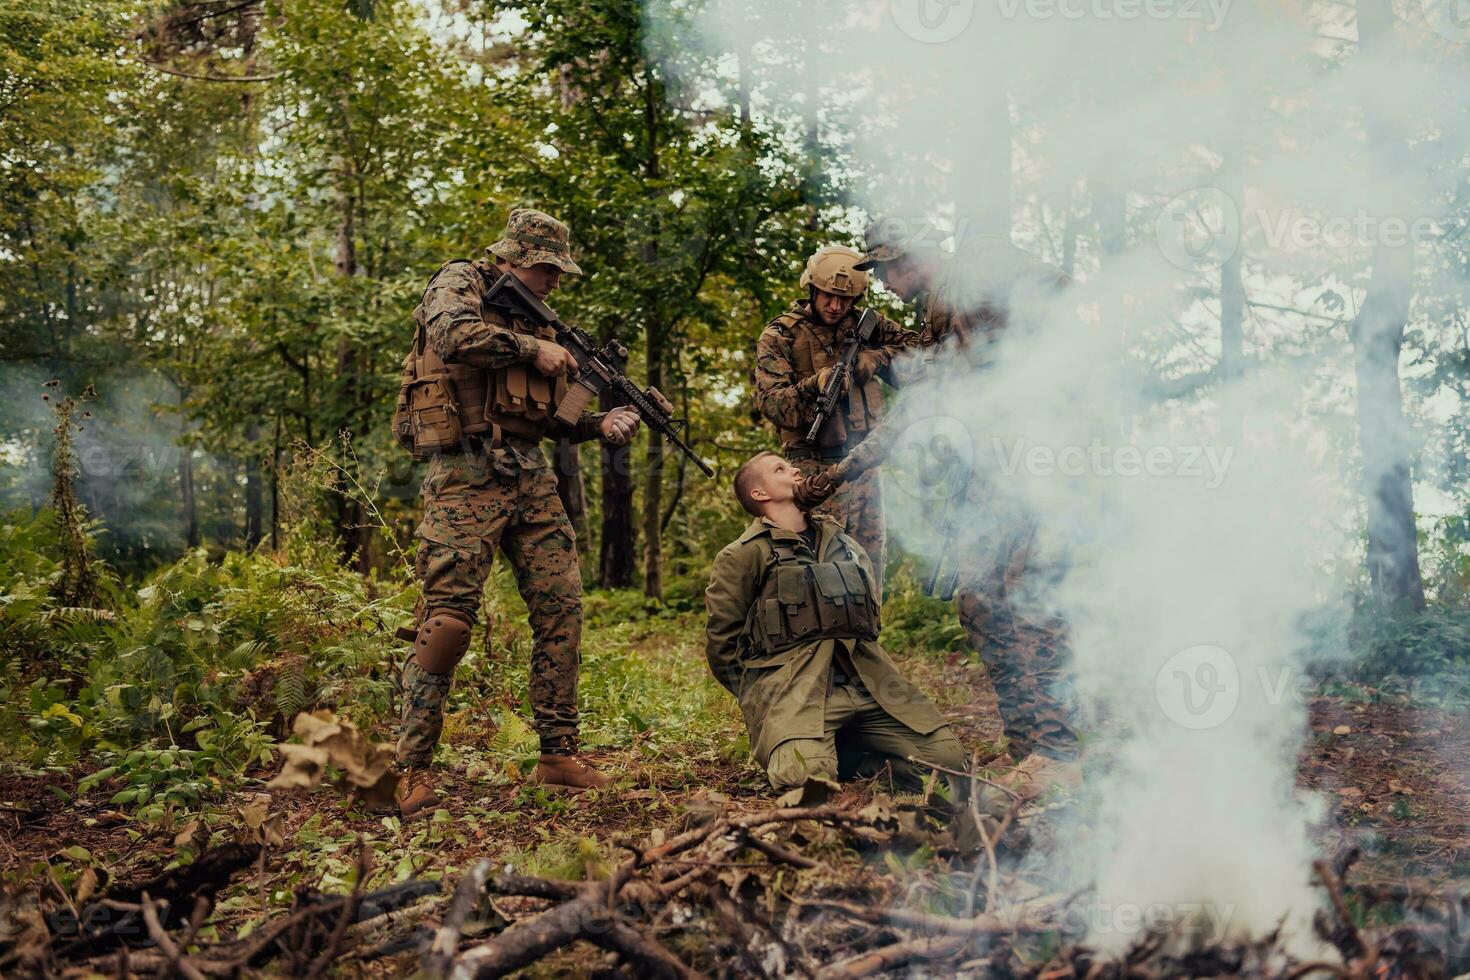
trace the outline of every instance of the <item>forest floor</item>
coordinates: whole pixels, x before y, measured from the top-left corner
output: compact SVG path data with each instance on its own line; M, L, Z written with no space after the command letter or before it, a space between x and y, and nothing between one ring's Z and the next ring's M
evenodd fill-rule
M448 722L439 768L449 809L430 821L402 824L396 816L371 813L332 789L270 798L268 814L279 817L280 843L225 893L200 940L238 933L287 908L300 887L340 893L351 888L360 840L373 852L372 888L414 877L454 879L478 858L489 857L504 871L581 880L600 876L620 858L619 841L646 840L658 828L677 827L688 810L713 802L754 807L770 802L763 776L748 757L738 711L704 669L697 613L593 625L585 638L584 685L590 758L620 780L609 790L568 797L530 785L519 778L535 755L528 731L511 721L520 709L524 666L479 664L485 683L463 694ZM1329 800L1330 815L1318 829L1320 849L1329 856L1354 845L1363 851L1362 873L1378 881L1414 880L1433 888L1470 881L1470 716L1388 696L1362 685L1339 685L1310 701L1311 737L1301 758L1299 782ZM105 782L90 792L75 794L84 766L72 772L6 770L0 774L0 874L12 890L27 872L44 869L52 902L81 900L79 881L100 892L110 882L146 879L176 860L185 841L211 835L216 842L242 835L242 812L263 800L269 771L257 771L202 811L149 826L108 804L114 788ZM999 728L992 691L982 669L958 654L896 652L908 673L937 699L968 748L984 763L995 756ZM544 961L541 971L580 974L604 954L578 946ZM357 965L373 976L413 973L417 960L411 952ZM862 804L875 793L870 785L854 784L837 803ZM903 876L915 861L890 861L878 873ZM507 647L525 648L512 621ZM386 725L372 735L387 740L393 735Z

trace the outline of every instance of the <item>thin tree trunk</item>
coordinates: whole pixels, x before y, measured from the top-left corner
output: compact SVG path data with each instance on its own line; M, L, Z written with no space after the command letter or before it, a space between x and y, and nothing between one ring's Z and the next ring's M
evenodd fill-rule
M1374 247L1370 280L1352 332L1357 391L1357 412L1363 469L1367 532L1367 565L1372 588L1389 603L1403 603L1418 611L1426 607L1418 556L1412 481L1412 443L1403 410L1399 360L1414 288L1415 257L1413 241L1390 245L1381 241ZM1374 54L1394 45L1394 15L1390 0L1360 0L1357 11L1360 53ZM1402 153L1406 136L1373 109L1367 109L1364 119L1368 157L1381 152Z
M184 445L179 460L179 473L180 491L184 516L186 536L186 544L190 549L199 547L201 540L198 520L191 447Z
M585 567L590 551L588 536L585 487L581 468L578 448L567 439L556 440L553 451L553 467L556 474L558 494L576 535L576 545L580 566Z
M629 588L633 585L636 572L635 539L633 519L633 487L631 471L631 446L614 446L604 441L600 443L602 519L598 581L601 588ZM600 398L600 408L606 412L617 404L604 393Z
M1237 385L1243 374L1243 335L1246 298L1242 270L1244 243L1243 239L1228 255L1221 267L1220 312L1220 344L1219 376L1221 396L1222 432L1227 442L1236 443L1243 437L1245 404ZM1243 147L1235 141L1224 153L1224 165L1221 172L1221 188L1232 202L1238 214L1244 214Z
M368 526L364 507L361 501L345 492L338 499L337 510L342 559L366 575L372 568L373 529ZM343 420L350 438L357 435L353 428L363 388L361 354L349 338L344 337L337 343L337 376L343 392L342 404L348 406L348 416ZM339 277L350 278L357 272L358 254L355 233L355 202L344 177L338 192L339 222L336 246L334 252L334 270ZM352 465L343 453L342 466Z
M271 520L270 527L271 548L274 552L279 549L279 481L282 428L282 416L277 413L272 446L270 473Z
M644 592L647 597L662 599L662 544L661 540L663 487L664 441L651 433L647 440L645 454L646 469L642 519L644 540ZM646 346L646 365L649 384L662 390L664 370L664 340L661 326L650 321Z
M647 597L662 599L662 557L661 536L662 484L664 456L664 440L650 434L646 444L645 457L646 462L642 520L644 540L644 592ZM659 111L661 99L656 82L651 72L645 67L643 82L645 136L647 143L647 156L644 162L644 179L651 221L658 221L658 201L663 192L659 185L661 180ZM651 296L649 304L654 313L647 317L645 344L646 377L648 385L663 389L668 328L657 311L658 296ZM642 258L645 268L656 268L659 261L657 228L642 245Z
M245 492L246 500L245 543L247 550L253 550L263 538L263 497L260 458L256 445L259 438L258 426L252 422L245 433L248 444L245 466L246 484Z

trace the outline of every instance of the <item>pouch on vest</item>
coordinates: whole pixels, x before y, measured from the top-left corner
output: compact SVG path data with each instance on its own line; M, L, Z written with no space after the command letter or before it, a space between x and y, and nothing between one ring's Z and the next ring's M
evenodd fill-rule
M463 436L458 410L448 373L436 373L423 377L415 378L408 390L408 403L414 439L414 452L416 456L430 455L458 447Z
M406 451L414 453L415 448L409 395L414 377L414 356L411 352L404 359L400 376L400 389L396 400L392 423L393 436L396 442Z
M820 563L807 566L819 595L815 605L818 610L822 629L826 631L845 629L849 626L848 601L848 590L841 573L834 563Z
M777 566L775 572L778 598L785 614L786 628L786 638L798 642L807 636L819 631L821 627L819 618L809 599L806 568L799 565Z
M876 615L870 615L871 588L860 563L854 560L844 560L833 564L843 580L849 600L847 605L850 625L855 633L877 635L879 628Z

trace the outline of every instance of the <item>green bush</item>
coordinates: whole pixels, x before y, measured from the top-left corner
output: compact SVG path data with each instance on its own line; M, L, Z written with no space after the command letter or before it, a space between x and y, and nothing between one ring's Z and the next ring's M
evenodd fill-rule
M394 628L410 621L416 591L405 582L382 583L333 566L284 565L263 554L230 554L215 563L200 549L150 575L136 590L112 588L113 610L70 610L55 606L47 588L59 569L48 556L54 529L44 513L33 519L11 521L0 528L0 640L8 651L0 726L11 762L68 767L83 759L104 766L81 781L80 791L89 791L112 779L112 803L159 816L167 805L193 806L228 781L274 759L272 747L297 712L325 705L369 731L391 713L396 685Z

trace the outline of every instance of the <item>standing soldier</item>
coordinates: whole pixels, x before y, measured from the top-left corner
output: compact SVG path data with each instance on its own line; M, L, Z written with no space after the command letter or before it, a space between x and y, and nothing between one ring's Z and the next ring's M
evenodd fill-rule
M511 213L503 235L481 259L449 261L434 275L414 313L417 351L430 350L442 363L463 437L431 458L422 488L425 516L418 529L417 572L424 586L412 656L403 671L404 706L397 755L405 775L398 794L404 818L424 814L440 806L429 769L455 667L467 650L495 549L503 551L514 571L533 634L529 692L541 753L534 778L542 783L580 789L605 785L611 779L577 760L579 648L582 624L581 583L573 530L557 492L557 480L539 444L543 438L565 436L577 442L600 437L615 445L627 444L639 428L640 417L630 407L584 416L568 427L552 417L577 366L572 354L535 326L483 300L502 275L512 274L542 301L560 284L561 275L582 273L570 254L568 226L542 212L519 208Z
M808 294L766 326L757 343L755 379L758 410L777 428L785 457L805 475L817 473L846 456L882 418L884 397L879 378L895 386L894 358L917 345L918 335L881 316L870 337L858 350L841 399L812 444L805 438L816 417L818 400L842 356L842 350L863 311L856 305L867 289L868 274L855 268L862 254L843 246L825 246L811 256L799 282ZM885 537L879 476L875 471L847 485L815 512L835 519L865 550L874 569L880 601L885 563Z
M1017 791L1035 795L1052 783L1074 784L1079 777L1075 707L1071 693L1071 658L1063 623L1030 621L1016 612L1010 600L1032 557L1033 523L984 474L974 473L963 492L972 525L969 539L955 542L961 573L956 601L960 620L972 645L987 666L1012 756L1020 763L1009 780ZM930 371L975 374L987 369L1013 308L1065 286L1066 275L999 239L980 239L951 260L957 266L945 271L931 230L903 241L876 222L868 230L868 253L855 268L878 271L888 289L918 307L921 340ZM815 507L846 480L870 478L869 469L879 463L900 433L886 427L847 460L807 480L796 496L802 506Z

